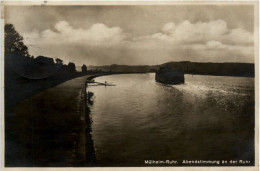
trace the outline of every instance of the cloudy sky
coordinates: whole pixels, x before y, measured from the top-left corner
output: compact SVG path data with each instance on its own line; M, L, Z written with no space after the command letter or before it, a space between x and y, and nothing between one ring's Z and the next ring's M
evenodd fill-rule
M225 6L219 6L215 5L209 6L193 5L195 6L170 5L166 6L22 6L18 7L14 6L5 7L5 22L13 24L18 32L24 37L24 42L29 48L29 53L35 56L40 55L63 59L65 63L72 61L79 65L85 64L90 65L106 65L110 64L147 65L159 64L170 61L178 61L211 62L254 62L254 10L253 6L233 6L229 5Z

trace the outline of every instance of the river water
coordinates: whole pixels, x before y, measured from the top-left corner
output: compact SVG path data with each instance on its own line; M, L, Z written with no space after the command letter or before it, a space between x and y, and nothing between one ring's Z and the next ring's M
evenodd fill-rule
M106 82L116 84L116 86L89 86L86 90L94 93L92 106L90 105L92 124L92 134L98 166L148 166L143 162L146 160L176 160L180 166L183 160L249 160L252 166L254 162L254 78L215 76L185 75L185 84L169 86L155 82L155 75L151 73L148 74L128 74L105 76L96 78L95 81L100 82Z

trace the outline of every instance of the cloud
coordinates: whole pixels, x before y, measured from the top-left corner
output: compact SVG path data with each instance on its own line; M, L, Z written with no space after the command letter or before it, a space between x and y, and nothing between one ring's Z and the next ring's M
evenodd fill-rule
M166 33L172 34L174 32L175 28L175 24L171 22L172 23L168 23L163 26L162 31Z
M223 44L221 42L217 41L216 41L212 40L214 41L208 41L206 44L207 47L212 48L216 48L220 49L223 48Z
M225 36L222 37L223 41L225 41L229 43L236 44L253 44L254 39L253 34L245 30L240 28L235 28L237 29L233 29Z
M64 60L65 63L72 61L79 65L83 63L90 65L107 65L116 63L118 64L143 65L147 64L149 65L158 64L170 61L178 61L187 60L201 62L254 62L253 34L250 32L241 28L229 29L226 22L222 20L217 20L206 22L191 23L187 20L176 24L172 22L164 24L159 32L144 36L131 37L131 34L125 32L118 26L109 27L102 23L96 23L87 28L76 28L65 21L60 21L55 24L53 29L48 29L41 31L35 30L29 33L23 35L25 44L29 46L30 53L35 56L40 55L49 56L54 58L58 57Z
M200 43L190 44L182 45L181 48L186 48L186 49L188 48L196 50L223 50L227 48L227 45L225 45L218 41L212 40L213 41L209 41L204 44Z
M229 51L235 53L234 51L236 51L236 53L247 54L253 55L253 46L249 46L237 45L233 46L235 45L222 44L221 42L215 41L209 41L205 44L198 44L186 45L182 47L184 48L188 48L196 50L213 51Z
M236 45L241 44L253 44L253 34L241 28L232 29L228 29L226 21L220 20L216 20L207 22L203 22L191 23L190 21L186 20L176 25L175 23L167 23L162 26L161 32L156 33L151 35L140 37L136 40L142 41L146 40L146 41L150 40L155 39L171 42L174 44L184 44L201 43L205 43L211 41L218 41L223 43Z
M127 34L124 34L121 28L117 27L108 27L102 23L97 23L93 25L89 28L88 29L78 28L73 28L68 22L64 21L60 21L53 27L57 30L52 30L48 29L41 32L35 31L31 33L27 34L24 35L25 41L25 43L32 44L40 44L38 45L47 44L62 44L79 43L91 45L105 45L107 46L119 43L124 40L127 36Z

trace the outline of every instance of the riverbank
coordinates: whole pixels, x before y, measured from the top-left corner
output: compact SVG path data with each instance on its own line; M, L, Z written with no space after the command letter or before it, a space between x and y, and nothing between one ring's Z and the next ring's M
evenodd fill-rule
M88 117L88 111L86 110L85 95L85 86L86 81L97 76L98 75L88 75L70 80L32 96L18 103L11 107L5 109L5 167L39 167L48 166L53 167L57 166L61 167L78 166L90 166L94 164L91 155L93 155L93 150L91 153L91 144L93 146L93 142L90 142L91 138L90 130L86 125L90 120Z
M42 79L27 79L17 74L12 71L6 71L5 76L5 86L4 84L5 91L5 106L6 108L11 106L27 98L47 89L58 85L62 83L71 79L86 75L90 75L89 74L78 72L58 72L46 78Z

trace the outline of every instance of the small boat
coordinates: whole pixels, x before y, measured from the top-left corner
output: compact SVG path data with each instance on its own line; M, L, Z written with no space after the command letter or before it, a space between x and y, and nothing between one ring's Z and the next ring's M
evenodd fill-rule
M88 83L91 83L91 86L97 86L101 85L106 86L117 86L115 84L109 83L105 81L105 83L98 82L94 81Z
M106 83L106 81L104 85L107 86L115 86L117 85L110 83Z
M163 67L160 67L158 71L156 72L155 77L156 82L162 83L165 84L184 84L185 79L184 76L184 72L176 70L172 70L171 67L167 66Z
M104 85L107 86L115 86L115 84L107 83L107 81L105 81Z

